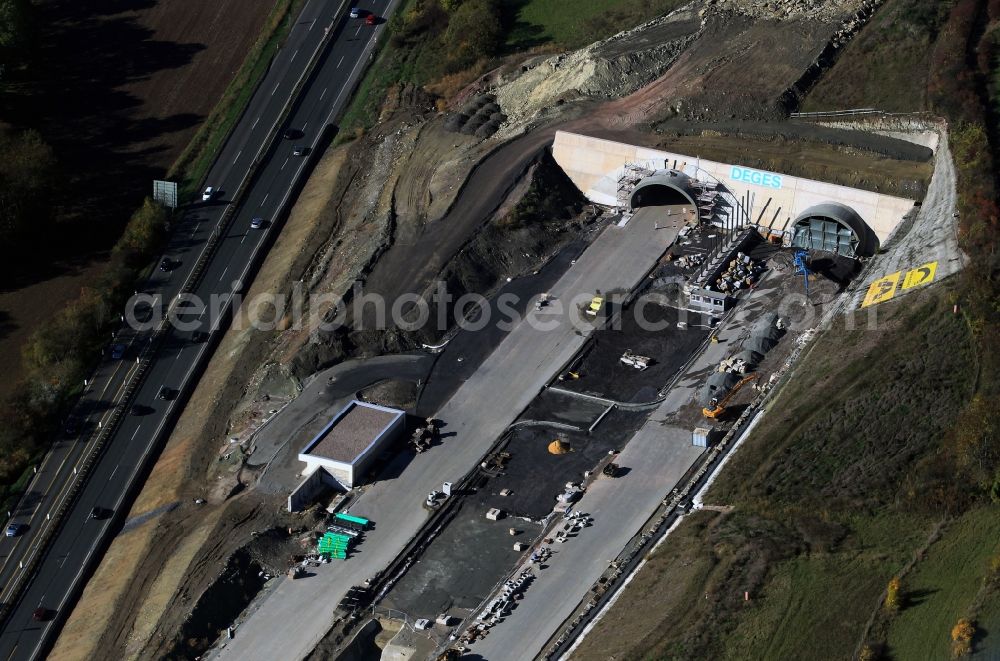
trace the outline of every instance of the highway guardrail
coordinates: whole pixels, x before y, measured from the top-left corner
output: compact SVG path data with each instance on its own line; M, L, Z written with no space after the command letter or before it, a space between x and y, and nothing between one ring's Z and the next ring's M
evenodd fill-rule
M75 472L71 485L47 517L48 527L36 540L28 558L19 562L21 570L5 589L6 597L0 609L0 622L6 621L27 584L27 579L34 576L49 547L63 526L65 517L85 484L90 472L102 455L108 441L120 425L124 410L144 380L161 341L169 331L169 317L177 299L169 304L165 318L154 332L139 358L139 367L127 380L107 422L97 433L94 445ZM238 186L230 203L181 288L181 293L190 293L196 287L222 236L243 200L250 182L262 163L262 155L268 153L273 146L279 132L279 128L287 119L296 103L305 83L314 72L321 55L329 46L335 33L334 27L340 19L346 2L342 2L335 14L336 18L314 51L306 67L298 79L287 101L257 153L252 164ZM184 382L182 388L189 387Z

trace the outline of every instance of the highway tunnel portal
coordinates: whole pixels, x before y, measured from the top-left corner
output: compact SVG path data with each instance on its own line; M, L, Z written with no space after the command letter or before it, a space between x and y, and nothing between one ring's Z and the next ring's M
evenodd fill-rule
M828 202L810 207L797 216L792 225L792 246L805 249L829 252L851 258L872 256L878 251L880 243L875 233L856 211L843 204Z
M629 199L629 208L634 210L640 207L651 206L686 205L693 209L698 208L695 200L696 194L691 184L691 178L682 172L675 170L660 170L640 181L633 190Z

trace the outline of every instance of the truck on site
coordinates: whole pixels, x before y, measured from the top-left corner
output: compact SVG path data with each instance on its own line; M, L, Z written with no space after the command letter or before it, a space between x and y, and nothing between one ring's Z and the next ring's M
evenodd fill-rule
M593 317L598 317L604 306L604 297L598 293L597 295L593 296L589 305L586 310L586 314Z

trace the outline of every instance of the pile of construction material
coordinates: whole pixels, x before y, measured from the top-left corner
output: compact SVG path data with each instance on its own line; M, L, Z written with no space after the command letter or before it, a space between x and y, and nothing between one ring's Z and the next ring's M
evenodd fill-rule
M459 640L462 644L470 644L483 637L510 612L513 602L521 598L534 576L530 568L524 568L516 578L505 581L500 593L482 610L476 618L476 623L464 632Z
M620 362L626 365L634 368L640 371L646 370L653 360L649 357L636 354L630 350L626 350L624 354L620 358Z
M448 117L445 122L446 130L484 138L493 135L506 120L506 116L496 102L496 97L491 94L481 94L471 100L456 113Z
M674 260L674 264L681 269L692 269L701 265L704 260L704 254L697 253L695 254L684 254Z
M426 418L426 426L419 427L414 430L410 442L416 452L419 454L430 448L438 432L436 421L432 418Z
M749 255L739 251L733 260L731 260L727 268L714 283L714 287L717 291L725 293L733 293L742 289L751 287L755 285L764 269L763 263L752 261Z
M752 328L749 335L743 343L743 351L750 351L762 356L775 347L786 329L786 321L774 313L766 313L759 318Z

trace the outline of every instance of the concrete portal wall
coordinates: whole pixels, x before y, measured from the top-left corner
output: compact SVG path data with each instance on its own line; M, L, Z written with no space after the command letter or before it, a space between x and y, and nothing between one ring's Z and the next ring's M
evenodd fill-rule
M611 206L617 205L617 182L626 163L638 163L654 169L675 168L697 179L720 182L738 199L750 195L750 222L767 227L773 222L773 230L791 230L791 221L811 206L827 202L838 202L855 210L883 243L914 204L912 200L736 165L716 162L694 157L565 132L557 131L553 147L553 155L556 161L585 196L595 203Z
M307 509L315 500L317 496L327 488L341 489L343 488L326 470L314 468L292 492L289 496L287 506L289 512L298 512Z

